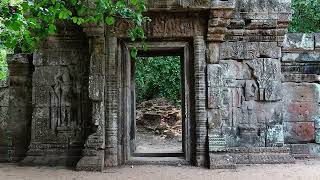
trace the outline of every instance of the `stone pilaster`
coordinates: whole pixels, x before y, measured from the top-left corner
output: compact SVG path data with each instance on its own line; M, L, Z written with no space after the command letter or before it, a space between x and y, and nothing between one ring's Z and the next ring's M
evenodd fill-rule
M195 132L196 136L196 165L200 166L204 165L206 156L206 149L207 127L206 100L206 92L205 88L206 86L205 71L206 65L205 52L206 46L205 41L203 36L196 36L194 39L194 54L195 86L195 112L196 128Z
M105 90L104 92L105 82L105 64L106 60L105 39L105 35L104 37L105 30L104 26L99 26L91 25L93 26L87 25L84 29L89 39L90 66L89 77L89 98L92 102L92 123L94 127L92 132L87 139L85 143L85 147L83 151L83 156L77 164L77 170L102 171L105 165L104 163L105 153L104 155L105 141L105 103L104 98Z
M221 65L219 65L220 61L220 54L221 42L225 41L225 35L227 31L227 28L233 15L235 6L234 1L217 1L215 5L210 11L209 19L208 23L207 46L207 52L206 50L207 58L207 80L208 84L207 88L208 94L208 134L209 152L221 152L225 151L226 147L226 141L222 131L222 117L221 112L223 95L223 91L222 72L223 70Z
M106 42L106 70L105 68L106 76L105 96L106 108L106 121L105 127L106 137L105 160L105 166L107 167L118 166L118 137L118 107L119 93L118 80L116 51L117 49L117 38L111 33L107 33Z
M24 158L26 154L30 140L30 127L32 115L31 95L32 79L32 73L33 69L31 56L24 54L17 54L8 58L9 72L9 76L7 80L0 84L0 103L1 101L0 109L1 113L0 118L0 161L6 161L13 162L18 161Z

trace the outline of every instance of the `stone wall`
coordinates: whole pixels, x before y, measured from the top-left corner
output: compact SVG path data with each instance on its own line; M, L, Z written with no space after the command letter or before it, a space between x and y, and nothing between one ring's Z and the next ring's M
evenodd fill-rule
M212 119L221 119L220 127L226 139L227 147L247 146L260 147L283 146L282 121L282 97L281 74L281 43L285 34L290 14L290 3L279 1L269 1L250 0L246 1L237 1L235 16L231 20L226 33L225 41L219 45L219 51L210 52L220 54L216 59L208 58L208 98L209 118L209 124L215 121Z
M175 48L173 41L185 43L184 52L188 57L189 75L192 80L189 95L190 137L187 145L191 149L188 161L195 165L205 165L209 162L211 168L234 167L235 164L293 162L286 145L293 151L306 153L317 152L320 148L314 144L320 142L320 119L319 115L320 89L319 84L320 34L289 34L285 36L291 15L290 0L254 0L174 1L148 1L152 8L148 15L154 20L145 27L149 42L162 44L166 47ZM130 158L130 131L132 120L132 90L130 78L130 47L125 35L126 26L121 21L116 25L120 30L114 34L106 33L106 27L87 25L81 28L72 26L62 27L56 35L48 38L40 47L33 57L34 72L32 78L32 93L29 93L31 81L16 78L14 65L10 69L10 88L7 81L0 83L0 96L11 98L1 98L0 111L0 135L9 133L10 127L17 127L9 124L10 113L19 112L21 116L26 109L19 111L19 107L29 107L29 97L20 104L17 86L22 90L21 94L32 95L32 111L31 140L27 156L22 163L28 164L59 165L77 165L77 170L101 170L105 167L125 164ZM11 140L0 137L0 154L10 147ZM313 146L302 146L311 142ZM20 76L28 77L29 73ZM22 67L16 61L17 67ZM174 11L177 6L179 11Z
M238 0L236 4L234 15L227 28L225 34L224 42L218 45L209 45L207 50L208 60L207 70L208 82L208 109L209 137L209 149L211 161L211 168L227 167L233 164L244 163L273 163L281 161L286 162L292 162L284 147L283 121L283 92L281 79L282 75L281 70L281 50L282 42L286 33L291 14L290 5L290 1L273 0L269 1L259 0ZM261 157L260 152L267 153ZM273 153L278 152L278 156ZM224 156L218 154L220 153L224 154Z
M7 80L0 81L0 112L1 110L0 119L0 161L10 161L10 162L22 160L24 158L30 142L30 137L31 129L30 131L32 109L31 104L31 96L32 78L31 78L33 69L30 56L26 55L22 55L18 54L8 58L8 63L10 72Z
M31 141L27 155L23 162L24 164L63 165L74 165L81 157L85 139L90 132L93 125L90 118L90 114L91 104L88 99L88 73L89 59L87 54L88 50L86 36L82 33L80 29L71 25L67 25L66 27L62 24L57 35L50 37L41 44L39 50L33 54L33 60L34 70L32 80L32 105L33 109L32 113L32 126Z
M4 162L9 160L7 146L8 148L9 142L7 128L8 130L8 118L9 98L9 80L7 79L4 80L0 80L0 162Z
M283 104L284 110L284 117L283 115L284 123L285 143L290 144L294 153L300 156L306 156L307 154L316 155L320 155L319 147L315 143L320 144L320 133L319 129L320 117L320 83L320 34L308 34L296 33L294 34L287 34L284 41L282 50L283 54L282 56L283 90L285 91ZM313 143L308 145L306 143Z

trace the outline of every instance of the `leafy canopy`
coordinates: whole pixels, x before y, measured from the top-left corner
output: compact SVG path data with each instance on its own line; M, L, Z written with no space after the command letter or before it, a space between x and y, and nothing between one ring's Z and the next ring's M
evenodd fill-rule
M162 56L158 57L137 57L136 62L135 68L136 66L135 74L137 98L138 103L155 98L165 98L179 104L181 100L181 64L179 56Z
M316 32L320 32L320 0L293 0L292 2L293 18L291 24L290 22L289 31L292 32L302 32L307 33Z
M138 38L145 39L145 35L141 25L149 19L145 17L141 14L146 11L144 0L129 0L131 1L120 0L116 1L112 0L44 0L1 0L0 5L0 48L5 49L14 49L20 52L31 52L36 48L39 41L49 35L54 34L57 30L57 21L69 21L75 24L80 25L86 23L105 24L109 26L114 26L117 19L126 20L130 26L128 32L132 40L136 40Z

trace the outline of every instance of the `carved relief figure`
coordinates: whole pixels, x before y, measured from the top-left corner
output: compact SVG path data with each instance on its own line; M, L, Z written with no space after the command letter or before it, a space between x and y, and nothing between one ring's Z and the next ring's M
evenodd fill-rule
M68 105L69 101L68 102L70 92L70 88L68 84L65 83L70 81L70 79L69 74L68 74L60 72L54 77L55 85L52 86L52 90L50 94L50 128L56 131L68 129L67 128L71 125L70 120L70 108L72 108Z

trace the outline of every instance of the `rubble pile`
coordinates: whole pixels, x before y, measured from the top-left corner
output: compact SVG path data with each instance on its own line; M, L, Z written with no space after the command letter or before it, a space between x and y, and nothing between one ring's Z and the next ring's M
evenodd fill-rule
M176 138L181 139L182 133L182 123L181 108L167 100L162 98L155 99L143 102L137 107L137 115L136 120L137 128L139 132L151 132L156 135L159 135L165 138Z

